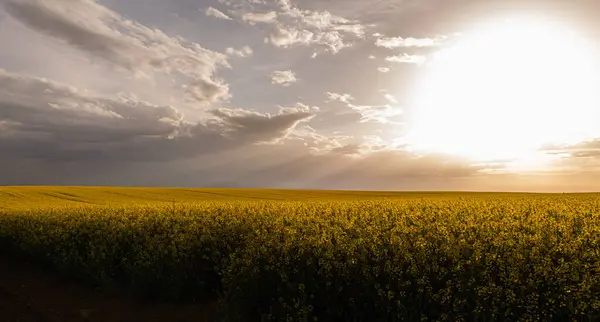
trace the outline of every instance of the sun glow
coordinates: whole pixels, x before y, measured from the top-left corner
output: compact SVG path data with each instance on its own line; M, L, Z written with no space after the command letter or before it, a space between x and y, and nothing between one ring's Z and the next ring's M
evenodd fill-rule
M547 143L572 143L600 135L600 88L598 64L592 47L583 36L559 24L539 19L517 16L486 23L459 37L453 45L436 53L424 67L424 74L413 92L407 139L417 150L460 155L475 160L484 160L526 157Z

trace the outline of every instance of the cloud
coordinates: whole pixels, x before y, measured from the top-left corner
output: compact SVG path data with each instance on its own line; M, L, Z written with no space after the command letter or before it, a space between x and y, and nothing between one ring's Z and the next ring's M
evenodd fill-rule
M241 19L253 25L257 23L266 23L270 25L266 29L268 33L264 41L280 48L288 48L295 45L302 46L317 46L328 52L336 53L343 49L353 45L347 39L351 38L358 39L364 38L365 32L365 27L357 21L353 21L334 15L327 11L318 11L298 8L288 1L276 0L277 7L273 8L272 3L259 2L249 3L238 3L229 5L236 8ZM255 12L260 8L263 12Z
M99 164L92 167L86 162L58 163L38 163L31 161L10 162L5 159L0 159L0 184L26 183L30 184L79 185L85 184L100 185L129 185L152 186L197 187L258 187L324 189L438 190L456 185L458 181L467 180L477 176L478 168L463 163L434 156L417 157L403 151L382 151L365 154L352 151L362 151L362 146L345 145L327 153L309 153L307 149L278 144L265 144L252 147L248 146L206 154L186 160L175 162Z
M318 44L326 47L328 51L333 53L337 53L344 48L352 46L344 42L343 36L340 32L336 31L327 31L325 32L321 32L314 34L311 40L312 43Z
M292 45L297 44L309 45L312 41L315 34L307 30L299 30L293 27L289 28L285 27L281 25L278 25L265 41L278 47L282 47L286 48Z
M321 30L332 29L351 33L359 37L363 37L365 27L357 21L352 21L336 15L334 15L327 11L302 10L295 6L293 6L289 0L279 0L279 7L283 15L296 19L301 23L307 26Z
M348 107L360 113L362 117L360 122L375 122L384 124L393 123L399 123L390 120L389 118L401 115L404 113L400 108L388 104L382 105L358 105L348 104Z
M406 38L398 37L384 37L379 34L375 34L374 36L378 37L375 43L377 47L392 48L399 48L422 47L435 47L440 45L447 37L427 38L416 38L410 37Z
M428 59L424 56L420 55L411 55L404 53L404 54L386 57L386 61L396 63L420 64L422 64Z
M557 155L561 155L566 158L600 158L600 138L593 138L584 141L573 144L550 144L545 146L540 149L540 151L545 153Z
M218 102L226 100L230 98L229 89L228 85L218 81L214 81L213 79L206 77L199 77L194 79L193 79L187 84L183 85L183 89L185 90L185 98L191 102Z
M398 101L393 95L389 94L384 94L384 96L389 103L394 104L398 104Z
M296 77L295 73L290 70L285 70L287 71L275 71L271 74L271 78L272 84L276 84L284 86L288 86L292 84L297 82L298 80Z
M196 123L187 122L175 106L152 104L125 93L112 97L45 79L0 70L0 146L3 156L0 160L0 184L138 185L291 187L300 188L388 188L406 180L432 180L441 176L447 179L469 177L477 173L477 168L439 158L413 156L405 152L395 151L391 145L377 137L364 137L361 143L341 143L350 137L324 137L305 123L315 116L320 108L298 102L291 106L280 106L276 113L262 113L242 109L222 108L211 110L208 118Z
M350 94L343 94L328 92L326 92L326 94L328 98L329 101L337 101L342 102L348 104L350 104L350 101L354 99Z
M379 67L378 70L379 71L383 73L386 73L390 71L391 69L387 67Z
M233 108L212 109L206 118L199 122L188 122L175 106L153 104L124 93L113 97L59 83L51 80L0 70L0 149L3 153L0 163L0 184L138 185L209 186L238 186L308 188L398 188L398 182L432 180L441 176L447 179L469 177L477 173L477 169L464 164L450 162L442 158L423 158L392 150L393 146L377 137L365 137L359 143L343 143L350 138L346 136L326 137L306 124L319 112L319 108L299 102L290 106L280 106L278 111L271 114ZM337 95L330 96L349 101L349 95ZM350 178L364 181L357 183Z
M381 137L374 135L366 135L362 137L362 141L359 143L351 143L337 146L326 152L329 153L342 155L356 157L367 157L374 153L386 151L396 151L400 146L395 146L389 143L384 141Z
M277 16L277 12L273 11L269 11L271 12L261 13L247 13L242 16L242 20L248 22L252 24L259 22L260 23L272 23L276 22Z
M298 102L293 106L289 107L279 106L280 111L284 113L292 113L307 112L311 113L319 111L321 109L317 106L310 106L300 102Z
M30 158L50 161L115 161L124 160L142 162L173 160L265 142L278 142L284 139L299 122L310 119L315 110L300 105L292 108L281 108L280 112L273 115L238 109L217 109L212 111L210 117L199 123L185 122L182 114L174 106L159 106L138 99L134 96L123 94L114 98L99 95L45 79L16 74L0 70L0 148L7 158Z
M299 122L307 120L314 116L311 112L294 109L282 109L278 115L262 114L257 112L240 109L229 109L221 108L212 112L214 115L220 118L223 124L226 129L225 134L230 136L233 132L234 137L243 137L257 142L276 143L287 137L291 131Z
M91 0L62 1L58 0L37 1L33 0L7 0L0 4L10 16L31 29L90 55L95 62L98 58L118 70L141 77L150 77L156 73L170 74L177 73L182 75L191 82L187 87L190 92L188 96L197 98L199 104L208 104L217 102L203 98L216 99L227 97L227 95L215 95L212 93L227 91L227 87L220 82L213 80L213 75L217 68L222 67L230 68L226 55L205 49L198 44L188 42L179 37L171 37L159 30L150 28L131 20L126 19L117 13ZM203 89L208 89L210 93L197 94Z
M155 105L125 94L115 97L108 97L41 78L0 71L0 149L3 153L0 163L0 184L59 184L194 186L321 188L388 188L411 179L460 178L475 174L477 169L464 164L454 163L442 158L415 157L405 152L393 151L377 137L367 137L363 143L341 144L348 137L325 137L307 125L299 126L314 117L319 108L300 103L288 107L280 106L276 113L270 114L241 109L221 108L212 110L210 118L198 123L187 123L175 107Z
M232 18L227 15L219 10L212 7L208 7L205 11L206 16L215 17L213 18L228 20L232 20Z
M265 158L257 157L229 164L223 167L234 171L213 179L213 186L233 186L252 187L261 186L285 188L330 189L355 189L366 190L370 189L391 190L403 189L416 190L439 190L441 178L443 184L466 180L475 177L479 169L459 161L438 156L415 156L405 151L382 150L364 151L371 149L367 146L347 144L332 149L326 153L308 154L299 149L295 151L285 146L263 146L269 152L262 152L270 157L268 163ZM214 169L216 173L224 172Z
M277 47L287 48L297 44L306 46L313 45L319 45L325 48L327 52L337 53L344 48L351 46L344 42L344 36L339 32L334 30L328 31L313 31L306 29L299 29L295 27L288 27L278 24L274 29L266 40L266 42L270 43Z
M334 25L330 28L336 31L341 31L350 34L354 34L356 37L360 38L364 38L365 32L365 27L362 25L357 23L355 24L342 24Z
M371 122L375 122L384 124L391 123L397 123L389 120L389 118L402 115L403 111L399 108L388 104L382 105L356 105L351 102L355 99L349 94L343 94L328 92L326 92L329 102L334 101L344 103L346 107L347 107L361 115L360 123ZM384 97L392 103L396 104L397 100L390 94L385 94Z
M226 50L226 54L230 56L245 57L251 56L253 54L253 50L248 46L245 46L238 50L237 50L231 47L228 47Z

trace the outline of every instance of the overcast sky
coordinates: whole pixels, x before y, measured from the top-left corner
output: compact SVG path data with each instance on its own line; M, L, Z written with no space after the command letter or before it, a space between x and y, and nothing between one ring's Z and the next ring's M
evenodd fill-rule
M567 146L549 147L541 153L561 156L545 169L507 170L510 160L493 160L482 164L457 155L436 153L416 154L402 139L410 106L407 98L428 57L478 19L504 12L540 12L578 27L596 44L600 39L597 17L600 13L598 1L570 0L508 1L444 0L141 0L0 0L0 184L193 186L200 187L265 187L337 189L583 191L600 190L600 138Z

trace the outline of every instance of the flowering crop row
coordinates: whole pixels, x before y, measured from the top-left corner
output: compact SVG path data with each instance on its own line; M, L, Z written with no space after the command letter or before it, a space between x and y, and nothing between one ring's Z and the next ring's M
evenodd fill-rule
M221 297L229 321L404 321L427 320L458 321L551 320L597 320L600 312L600 198L592 196L550 196L396 200L226 201L162 205L68 207L0 213L0 247L54 268L96 286L125 290L135 294L182 301Z

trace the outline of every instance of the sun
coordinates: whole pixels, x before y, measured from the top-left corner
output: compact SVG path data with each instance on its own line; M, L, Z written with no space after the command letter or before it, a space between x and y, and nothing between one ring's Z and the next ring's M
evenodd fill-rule
M539 18L520 16L514 16L486 22L459 37L452 45L437 52L423 68L423 73L412 92L406 140L417 150L453 154L477 160L516 158L527 156L545 144L577 142L600 135L600 73L592 45L580 34L558 23Z

